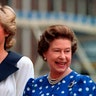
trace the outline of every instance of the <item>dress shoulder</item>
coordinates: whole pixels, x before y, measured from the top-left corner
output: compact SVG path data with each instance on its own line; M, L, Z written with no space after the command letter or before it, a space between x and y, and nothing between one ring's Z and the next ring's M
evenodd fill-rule
M26 56L22 56L22 57L18 62L18 63L22 63L24 65L28 65L26 66L31 65L33 64L30 58Z
M91 77L87 75L83 75L79 74L76 76L76 81L79 83L85 84L85 85L89 86L93 84L94 86L95 84L95 83L91 78Z
M41 76L39 77L34 79L32 78L29 79L25 87L24 91L23 96L28 96L26 95L31 96L32 92L34 93L35 91L35 87L36 89L38 85L38 89L40 85L41 86L43 81L43 84L45 80L46 81L45 79L47 78L47 75L43 75L45 76Z
M31 93L32 87L34 84L34 79L32 78L30 78L26 84L23 94L23 96L31 96Z
M89 96L96 96L96 84L89 76L85 75L77 74L74 79L75 81L74 82L74 86L73 84L72 89L69 93L70 95L68 96L74 96L72 95L81 96L85 96L86 93L86 96L88 95ZM70 91L70 88L69 89Z

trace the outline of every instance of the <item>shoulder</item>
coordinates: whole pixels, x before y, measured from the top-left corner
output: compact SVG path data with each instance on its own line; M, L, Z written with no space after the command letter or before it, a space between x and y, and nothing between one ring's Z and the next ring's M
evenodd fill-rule
M77 74L75 78L76 84L79 88L86 88L86 90L90 90L89 89L92 91L96 91L96 84L92 79L90 76L79 74Z
M28 81L27 81L25 89L29 88L28 87L32 88L33 86L39 82L40 82L41 79L43 79L43 75L42 77L34 78L36 79L31 78L30 77Z
M28 80L27 85L32 85L30 86L37 84L41 84L39 83L43 84L41 83L47 80L45 80L47 77L47 75L43 75L45 76L41 76L37 78L34 78L36 79L31 78Z
M8 51L8 56L13 59L10 60L18 60L17 64L18 63L29 64L32 64L32 62L30 58L26 56L23 56L22 54L12 51Z
M18 63L22 62L24 64L30 64L31 63L32 65L32 62L30 58L26 56L22 56L22 57L18 62Z
M17 63L17 65L19 68L22 67L28 68L33 67L33 63L30 58L26 56L22 56L22 58L20 58L20 59Z
M23 96L28 96L26 95L31 96L31 93L32 87L34 83L34 79L32 78L30 78L27 82L25 88L23 92Z
M76 76L73 79L74 82L72 83L72 82L70 83L71 86L69 86L69 90L71 90L71 91L68 93L71 94L71 96L73 96L73 94L76 94L77 95L77 94L80 94L80 96L84 96L86 94L86 96L88 95L88 96L95 96L96 95L96 83L88 76L87 75L81 75L81 74L78 74L78 73L74 74ZM71 90L72 89L72 90Z
M91 84L95 84L95 83L90 76L87 75L77 74L76 79L79 83L87 84L87 86Z
M26 88L29 87L32 89L32 87L36 87L36 85L40 85L42 84L42 83L46 77L47 76L41 76L37 78L34 78L36 79L31 78L27 81ZM40 84L40 83L41 83L41 84Z
M34 84L34 80L35 79L31 78L27 81L26 86L26 87L30 87Z
M26 78L34 77L34 67L32 62L30 58L25 56L22 56L18 62L17 61L17 66L19 69L17 73L18 77L19 76L21 75L23 78L23 75L25 79Z
M35 79L34 80L35 83L41 83L45 81L46 81L47 77L47 73L46 75L41 76Z

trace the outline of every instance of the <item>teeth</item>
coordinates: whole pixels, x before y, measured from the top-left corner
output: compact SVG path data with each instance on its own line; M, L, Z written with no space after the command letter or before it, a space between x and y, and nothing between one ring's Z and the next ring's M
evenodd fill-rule
M64 62L56 62L56 64L59 64L64 65L66 63Z

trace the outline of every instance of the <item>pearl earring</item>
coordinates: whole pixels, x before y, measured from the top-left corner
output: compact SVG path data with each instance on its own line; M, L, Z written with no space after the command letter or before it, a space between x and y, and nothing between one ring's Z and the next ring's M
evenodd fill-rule
M47 60L44 56L44 61L46 61Z

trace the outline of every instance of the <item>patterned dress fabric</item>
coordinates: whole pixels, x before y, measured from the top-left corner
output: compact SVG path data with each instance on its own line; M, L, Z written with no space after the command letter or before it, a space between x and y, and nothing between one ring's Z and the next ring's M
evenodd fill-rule
M77 73L74 71L73 70L70 74L65 77L59 82L58 83L53 85L48 82L48 75L45 75L40 77L36 79L31 79L33 78L29 79L29 80L26 85L23 95L24 96L96 96L96 85L94 81L88 76L81 75Z

